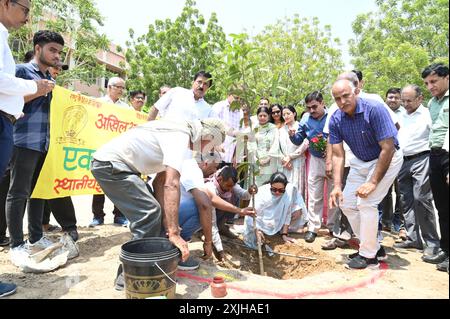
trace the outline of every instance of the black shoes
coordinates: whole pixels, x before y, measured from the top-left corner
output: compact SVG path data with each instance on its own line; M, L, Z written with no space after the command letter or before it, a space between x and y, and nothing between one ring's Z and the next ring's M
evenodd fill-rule
M379 264L377 258L371 258L373 259L366 258L358 254L356 257L352 258L346 266L347 269L363 269L367 268L372 269L377 269L379 268Z
M447 272L448 274L449 268L449 257L447 257L444 261L436 265L437 270Z
M426 255L422 256L422 260L425 262L433 264L439 264L443 262L448 258L447 254L443 251L440 251L440 252L434 255L430 256Z
M383 246L380 246L380 249L377 251L376 258L378 261L383 261L387 259L388 258L384 248Z
M378 250L375 258L379 261L383 261L387 259L388 258L384 248L383 246L380 246L380 249ZM348 255L348 257L350 260L355 258L359 256L359 252L358 252Z
M308 231L305 236L304 238L306 242L311 243L313 243L315 240L317 236L317 234L313 232Z
M0 247L7 246L10 244L10 241L9 237L5 236L0 236Z
M402 249L416 249L421 250L424 248L419 246L418 245L411 241L402 241L404 242L396 243L392 246L395 248Z

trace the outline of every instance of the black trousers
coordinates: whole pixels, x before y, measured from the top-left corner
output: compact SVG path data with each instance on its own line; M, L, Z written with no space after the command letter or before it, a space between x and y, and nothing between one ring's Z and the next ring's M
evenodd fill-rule
M70 197L65 198L62 198L47 200L45 202L44 212L42 224L49 224L50 218L50 214L53 212L55 219L65 232L66 231L77 230L77 223L74 206ZM8 193L10 182L10 170L8 169L5 173L0 183L0 238L6 236L7 223L6 222L6 198Z
M449 186L446 181L449 170L449 153L443 150L441 151L433 151L430 156L430 181L435 204L438 211L439 220L441 235L441 239L440 246L442 250L448 254L449 252L449 194L448 196Z
M77 223L74 206L71 197L63 197L65 198L60 198L48 200L45 201L44 211L42 224L46 225L50 223L50 215L52 212L54 216L59 225L62 227L63 231L69 231L77 229L76 223Z
M403 208L401 205L401 200L400 196L398 179L396 179L391 187L388 192L386 196L380 204L382 208L383 215L382 216L382 225L389 227L394 226L395 230L397 231L404 227L405 222L404 219L404 213ZM394 211L393 206L392 189L395 188L396 198L395 210Z
M103 219L105 215L104 211L105 195L93 195L92 207L92 211L94 215L94 218L99 219ZM124 217L124 216L115 205L112 213L114 214L115 218L120 217Z
M3 177L0 177L1 181L0 182L0 238L6 236L7 223L6 220L6 199L9 187L10 179L10 173L9 168L5 173Z
M343 213L341 209L337 209L336 214L336 222L333 228L333 234L339 234L339 235L345 232L346 230L349 234L353 235L353 231L349 222L347 218ZM345 187L348 175L349 175L350 169L349 167L344 167L344 172L342 184L342 189L346 188Z

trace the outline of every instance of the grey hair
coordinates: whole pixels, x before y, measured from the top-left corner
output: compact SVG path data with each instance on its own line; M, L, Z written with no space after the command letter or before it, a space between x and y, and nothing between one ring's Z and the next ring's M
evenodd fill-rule
M355 84L351 81L345 78L341 79L338 79L335 83L334 81L333 88L337 83L341 82L345 82L349 84L352 90L353 95L354 94L356 93L357 85L355 87ZM333 89L331 89L331 90L331 95L333 98L334 100Z
M353 72L347 72L340 74L337 80L347 80L351 82L355 88L359 86L359 80L357 75Z
M220 121L222 120L211 118L206 119L201 121L202 128L201 133L201 137L212 136L214 137L214 142L217 142L216 146L217 145L221 145L224 141L225 139L226 129L225 125Z
M405 86L402 90L402 93L405 89L409 88L415 91L416 93L416 97L424 96L423 95L422 90L418 85L412 84L410 85Z
M120 82L125 82L125 80L119 77L113 77L109 79L108 83L108 87L110 87L110 86L118 84Z

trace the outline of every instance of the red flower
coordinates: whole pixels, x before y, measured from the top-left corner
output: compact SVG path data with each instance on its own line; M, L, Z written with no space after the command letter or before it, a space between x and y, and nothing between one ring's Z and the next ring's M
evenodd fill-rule
M311 139L311 142L314 143L318 143L319 141L320 140L316 137L315 137Z

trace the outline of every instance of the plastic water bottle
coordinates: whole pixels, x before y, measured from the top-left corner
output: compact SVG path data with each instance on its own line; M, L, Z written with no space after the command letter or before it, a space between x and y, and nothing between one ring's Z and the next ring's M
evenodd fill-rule
M213 281L211 284L211 292L213 297L218 298L222 298L226 296L227 295L227 291L226 284L223 277L215 277L214 276Z

